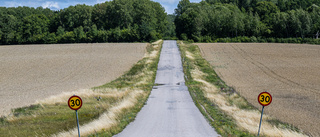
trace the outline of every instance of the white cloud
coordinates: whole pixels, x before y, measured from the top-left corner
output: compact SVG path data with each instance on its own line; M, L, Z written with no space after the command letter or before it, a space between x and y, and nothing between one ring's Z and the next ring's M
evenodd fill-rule
M161 6L164 7L164 8L167 13L170 9L169 6L168 6L164 4Z
M109 1L107 0L96 0L96 3L104 3L105 1Z
M58 3L59 2L46 1L48 2L43 3L42 6L44 8L53 8L60 9L60 7Z
M177 3L181 0L157 0L163 2L163 3L167 3L172 4Z
M5 4L6 7L15 7L22 6L22 4L17 2L10 1L6 1Z

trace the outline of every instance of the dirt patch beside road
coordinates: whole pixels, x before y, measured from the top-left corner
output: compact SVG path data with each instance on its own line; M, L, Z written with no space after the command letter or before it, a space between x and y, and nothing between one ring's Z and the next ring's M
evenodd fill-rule
M257 97L259 93L266 90L272 94L273 98L272 104L264 109L266 113L283 121L294 125L313 136L320 136L320 131L318 130L320 126L320 99L319 101L320 93L320 62L320 46L316 45L286 44L271 44L243 43L239 44L229 43L209 43L207 44L198 44L205 59L207 59L221 78L230 86L232 86L244 97L252 104L256 107L261 108L261 106L257 101Z
M77 91L75 90L85 89L104 84L122 75L124 72L129 70L132 66L134 64L144 56L147 44L145 43L105 43L103 44L65 44L43 45L24 45L0 46L0 103L2 107L0 109L0 115L8 114L12 108L20 107L32 104L37 100L41 100L44 98L64 92Z

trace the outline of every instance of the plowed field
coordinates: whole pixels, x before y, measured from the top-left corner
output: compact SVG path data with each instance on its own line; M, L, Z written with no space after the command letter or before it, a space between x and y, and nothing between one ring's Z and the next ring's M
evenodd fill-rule
M132 44L122 43L116 44L110 43L108 44L66 44L44 45L22 45L0 46L0 105L0 115L8 114L12 108L25 106L36 102L36 100L41 100L50 96L65 92L75 91L101 85L106 83L122 75L124 72L129 70L138 60L142 59L146 50L147 43L136 43Z
M266 113L285 122L292 124L313 136L320 136L320 51L320 45L292 44L270 44L243 43L239 44L229 43L212 43L210 44L198 44L202 52L204 58L208 60L218 74L229 86L233 86L236 90L252 104L256 107L261 109L261 105L257 102L257 97L261 91L267 91L272 94L273 100L271 104L264 109Z

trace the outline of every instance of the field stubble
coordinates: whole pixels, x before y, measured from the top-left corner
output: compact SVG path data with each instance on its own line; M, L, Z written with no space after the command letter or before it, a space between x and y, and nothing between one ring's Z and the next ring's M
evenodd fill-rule
M0 46L0 103L2 107L0 109L0 115L8 115L13 107L14 108L26 106L53 95L57 95L64 92L69 92L101 85L114 79L120 76L131 67L135 63L144 56L147 43L106 43L100 44L64 44L42 45L22 45Z
M234 87L239 94L247 99L247 101L256 107L261 109L261 105L258 103L257 98L258 94L263 91L267 91L271 93L273 97L273 103L265 109L265 113L270 115L284 122L292 124L307 133L313 136L320 136L319 126L320 128L320 109L318 109L320 105L319 96L320 98L320 77L320 66L319 62L320 58L320 46L316 45L286 44L267 44L245 43L238 44L230 43L218 43L212 44L209 43L205 44L196 44L200 47L203 57L208 60L220 77L225 81L227 85Z

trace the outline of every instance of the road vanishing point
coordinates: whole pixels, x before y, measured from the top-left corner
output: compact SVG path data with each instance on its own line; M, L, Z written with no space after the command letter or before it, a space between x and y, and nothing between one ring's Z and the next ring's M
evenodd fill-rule
M221 136L216 133L215 129L211 127L204 117L195 105L189 93L188 89L185 85L184 75L183 70L180 53L176 41L164 41L161 53L155 82L156 85L152 90L148 100L146 104L138 114L135 120L131 123L120 133L114 136L117 137L214 137Z

